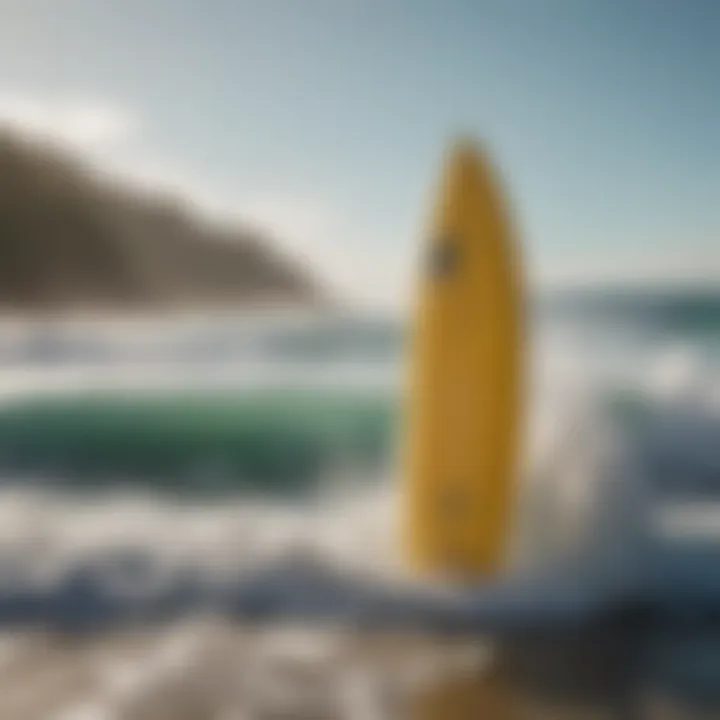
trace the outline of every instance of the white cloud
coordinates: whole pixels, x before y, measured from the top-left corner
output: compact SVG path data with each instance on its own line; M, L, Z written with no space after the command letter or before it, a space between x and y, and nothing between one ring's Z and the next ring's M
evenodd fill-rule
M148 147L142 131L146 129L139 116L121 103L95 98L81 98L75 95L44 96L39 94L4 91L0 88L0 127L4 126L32 139L51 140L70 147L83 160L107 175L142 189L167 191L211 213L222 212L222 203L191 173L184 171L176 164L158 156Z
M54 139L80 148L92 150L118 145L126 141L138 131L139 125L137 117L125 108L106 102L65 97L51 98L42 98L30 95L0 92L0 123L32 136Z

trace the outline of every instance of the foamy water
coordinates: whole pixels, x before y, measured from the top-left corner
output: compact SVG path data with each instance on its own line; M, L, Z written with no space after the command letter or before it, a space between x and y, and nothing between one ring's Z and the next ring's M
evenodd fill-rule
M489 645L477 638L448 643L421 637L363 637L344 629L313 630L281 626L268 631L229 626L216 619L194 619L169 628L65 642L48 635L13 633L0 637L0 717L55 718L341 718L462 717L432 713L433 702L422 697L471 675L480 679L489 660ZM148 492L67 495L15 487L0 492L0 546L4 557L15 556L62 566L76 558L111 548L145 549L170 562L179 558L232 575L302 554L333 568L380 576L398 574L396 468L390 462L381 476L364 483L340 476L328 478L322 496L302 503L260 497L180 502ZM37 338L18 328L6 334L0 371L0 396L4 401L95 389L132 390L221 389L238 394L249 388L282 386L344 390L350 387L373 393L398 393L403 378L400 345L386 342L358 358L357 337L331 352L294 341L315 332L312 324L292 324L294 342L274 343L267 327L224 319L209 327L202 322L95 328L82 325L64 339L38 348ZM532 413L526 440L525 476L528 483L548 464L579 423L592 426L600 397L615 387L638 389L666 403L699 403L720 408L720 384L696 348L672 342L641 352L588 352L565 336L546 333L535 346ZM473 708L498 702L497 688L484 687ZM583 487L571 487L581 505Z

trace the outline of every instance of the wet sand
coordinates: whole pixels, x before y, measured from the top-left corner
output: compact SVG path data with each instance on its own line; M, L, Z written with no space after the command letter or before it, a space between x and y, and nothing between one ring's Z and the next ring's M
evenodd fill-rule
M263 629L233 626L207 618L163 629L139 630L109 635L69 638L44 633L0 635L0 719L9 720L460 720L479 718L506 720L598 720L620 716L613 710L542 701L518 689L497 668L490 645L478 640L445 640L394 635L366 635L340 630L311 631L289 625ZM671 713L668 704L659 705L642 716L659 720L708 716Z
M408 716L417 689L448 674L475 673L485 660L482 645L455 643L431 649L416 639L384 636L359 638L342 631L311 632L291 627L260 630L233 627L214 621L196 621L160 631L139 631L100 637L70 638L44 634L14 634L0 637L0 717L9 720L118 718L140 720L227 718L307 719L336 718L392 718Z

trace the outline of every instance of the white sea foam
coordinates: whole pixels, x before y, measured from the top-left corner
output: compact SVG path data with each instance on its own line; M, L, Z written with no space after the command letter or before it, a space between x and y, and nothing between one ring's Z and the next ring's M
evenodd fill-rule
M100 497L63 496L34 489L0 491L0 546L3 552L36 559L44 554L59 564L106 547L147 548L167 559L188 558L222 573L237 573L301 552L329 565L364 573L394 573L398 570L395 469L387 466L385 476L363 486L339 476L327 478L327 490L316 502L299 504L258 498L187 503L173 502L148 493L104 495ZM350 386L386 393L398 390L403 371L398 350L384 346L355 358L350 351L310 348L309 355L291 343L263 345L268 328L226 318L213 324L168 322L118 328L77 328L61 342L33 348L27 329L6 335L0 351L0 397L14 402L24 397L91 389L221 388L235 391L280 383L305 387L346 388ZM667 404L706 403L720 408L720 385L694 348L673 343L630 352L625 348L588 349L556 328L552 335L539 333L533 349L531 416L526 441L525 476L535 483L552 474L560 459L576 471L565 475L564 501L582 524L582 506L592 500L592 451L576 440L578 429L594 440L600 436L600 408L607 394L619 388L643 393ZM258 642L237 635L233 661L234 683L248 690L243 703L227 700L228 712L251 717L257 708L321 707L322 697L355 709L341 717L395 717L386 697L388 687L423 686L443 672L481 663L483 646L471 642L460 649L454 666L449 649L433 644L419 648L410 643L401 661L383 664L376 658L355 664L349 659L352 637L310 634L303 629L281 628ZM92 691L79 700L58 702L59 717L125 717L122 712L161 691L182 696L179 683L192 657L205 657L210 639L218 645L217 634L191 626L173 630L139 660L111 652ZM4 642L1 671L16 644ZM314 328L304 319L303 333Z

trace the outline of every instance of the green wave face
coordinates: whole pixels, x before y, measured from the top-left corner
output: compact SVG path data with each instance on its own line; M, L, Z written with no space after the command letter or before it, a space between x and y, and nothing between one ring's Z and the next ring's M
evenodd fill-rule
M383 393L294 390L259 390L239 392L198 392L117 394L101 393L35 399L3 408L0 412L0 462L9 475L38 478L53 478L52 482L70 488L97 487L116 483L195 494L237 491L304 495L317 489L324 480L342 473L360 477L378 477L389 462L397 411L395 398Z
M248 492L304 495L346 476L366 481L383 476L391 463L398 418L397 390L359 389L335 374L347 360L363 369L396 369L404 348L404 325L390 318L349 318L334 321L267 326L231 322L205 327L158 326L159 346L172 367L184 368L184 361L200 362L198 373L212 373L213 362L232 360L234 370L244 373L244 355L249 349L280 368L269 389L114 392L110 391L26 397L0 407L0 482L47 482L73 488L115 487L118 483L183 493ZM606 290L549 298L547 304L536 303L534 328L541 335L548 321L570 339L579 328L581 337L572 347L592 349L582 356L590 369L618 350L622 362L645 362L644 343L649 345L651 357L658 347L686 341L720 359L720 294L693 292L610 292ZM52 373L55 366L100 362L122 362L113 344L71 328L68 335L42 331L25 346L0 343L0 361L14 367ZM313 389L288 379L307 369L333 381L332 388ZM619 416L635 418L643 403L625 401L614 410ZM161 340L168 328L180 339ZM590 336L602 339L597 345L589 343ZM124 349L134 350L132 336Z

